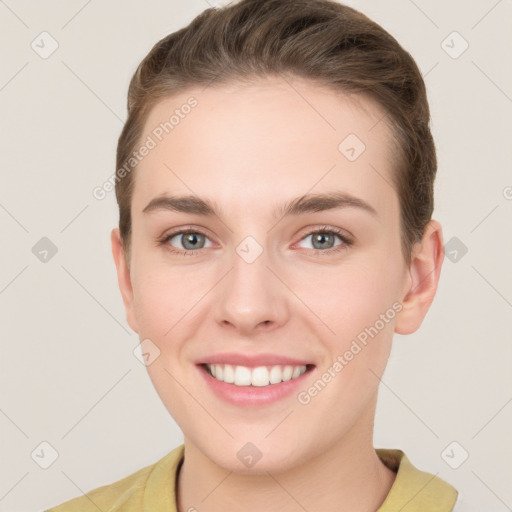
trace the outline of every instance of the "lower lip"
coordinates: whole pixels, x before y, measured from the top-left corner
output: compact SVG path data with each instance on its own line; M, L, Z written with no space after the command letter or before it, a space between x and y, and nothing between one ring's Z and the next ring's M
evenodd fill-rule
M215 395L230 403L241 407L262 406L275 402L289 396L300 389L308 378L315 367L308 367L307 371L297 378L282 382L278 384L271 384L267 386L240 386L223 382L216 379L211 375L205 367L198 365L199 370L207 384Z

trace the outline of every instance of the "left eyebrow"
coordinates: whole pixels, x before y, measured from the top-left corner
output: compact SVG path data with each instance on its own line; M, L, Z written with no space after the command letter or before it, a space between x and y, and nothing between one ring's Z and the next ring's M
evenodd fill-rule
M328 193L312 194L307 194L292 200L274 211L274 216L278 216L283 217L291 215L298 215L342 208L357 208L367 212L374 216L379 217L375 208L362 199L342 191L333 191Z
M273 213L274 218L311 213L342 208L357 208L367 212L374 216L378 217L378 214L374 207L362 199L342 191L333 191L328 193L314 194L307 194L296 198L275 209ZM144 213L149 213L158 210L166 210L200 215L205 216L220 216L220 210L214 201L191 195L183 196L162 196L152 199L142 211Z

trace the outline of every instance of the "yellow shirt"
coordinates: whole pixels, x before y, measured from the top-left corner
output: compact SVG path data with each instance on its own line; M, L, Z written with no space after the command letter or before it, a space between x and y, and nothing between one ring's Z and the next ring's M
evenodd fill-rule
M184 457L184 445L182 444L155 463L109 485L103 486L90 491L86 495L69 500L45 512L119 512L177 512L175 492L175 485L168 485L176 482L177 470ZM383 463L398 474L386 499L377 512L451 512L456 501L458 493L453 487L443 480L429 473L421 471L413 466L403 451L395 449L375 449Z

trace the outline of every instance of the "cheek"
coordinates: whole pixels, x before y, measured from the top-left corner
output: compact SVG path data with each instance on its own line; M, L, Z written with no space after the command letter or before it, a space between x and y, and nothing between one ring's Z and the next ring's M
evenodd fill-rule
M188 379L184 374L182 358L184 345L182 340L187 339L190 333L184 331L191 327L189 323L191 316L193 303L188 303L197 298L187 290L183 291L184 284L182 275L175 272L164 272L154 270L134 277L134 303L139 329L139 335L141 340L149 339L157 348L153 348L153 353L158 354L146 369L155 389L163 403L171 415L182 429L189 431L191 427L188 423L189 419L190 397L179 383ZM189 372L193 369L185 367Z
M176 398L181 391L179 387L169 374L184 376L183 372L192 371L189 364L190 351L194 346L190 340L197 338L197 330L206 320L212 304L206 294L213 287L206 275L181 268L163 268L153 266L151 271L147 271L134 278L134 307L139 329L139 336L141 340L149 339L158 349L159 356L147 369L157 389L173 390Z
M186 314L188 309L187 303L191 295L187 290L182 278L164 272L155 273L147 272L142 275L136 276L133 281L135 314L137 318L140 336L151 339L158 345L163 344L165 340L170 339L173 333L174 329L178 328L180 321Z
M383 259L375 257L351 262L345 261L336 266L313 269L309 268L307 272L296 272L289 278L294 283L294 290L306 307L312 311L325 327L326 339L334 337L342 343L354 337L367 326L372 325L379 319L381 314L385 314L397 299L400 288L400 268L396 265L391 265Z
M383 372L388 360L391 348L396 314L401 308L401 304L397 301L400 282L401 267L384 249L367 254L365 258L359 257L351 262L348 259L338 266L320 270L301 278L297 292L312 311L316 313L321 321L313 320L318 325L317 332L322 333L321 340L328 354L319 373L328 372L325 378L329 379L334 373L333 384L325 395L326 403L333 401L346 404L352 410L357 410L375 394L379 382L378 378ZM337 360L337 367L332 368Z
M300 295L309 299L304 301L320 318L322 322L315 321L317 333L323 333L319 339L326 350L314 389L303 390L319 410L327 406L332 416L332 421L343 425L350 418L355 419L375 397L379 386L379 378L385 369L390 353L394 329L394 319L400 306L396 299L396 270L389 268L387 273L382 272L385 265L374 260L363 265L360 259L356 264L344 264L318 275L311 281L311 275L301 281ZM318 394L321 399L312 398Z
M136 279L133 285L134 295L134 306L141 336L147 337L151 337L149 334L161 336L170 325L165 326L165 311L169 309L168 298L162 295L162 284L145 276L140 279Z

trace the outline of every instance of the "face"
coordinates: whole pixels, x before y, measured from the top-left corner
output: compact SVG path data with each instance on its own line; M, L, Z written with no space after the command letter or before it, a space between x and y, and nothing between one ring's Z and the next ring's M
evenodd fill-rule
M392 337L402 316L411 312L401 304L411 286L412 276L401 255L398 198L391 182L393 159L390 133L379 107L364 97L348 98L299 79L290 82L270 78L247 84L193 89L160 102L151 112L141 140L156 143L137 166L132 204L132 229L130 270L123 264L117 229L113 233L113 244L128 321L152 354L147 370L162 401L184 433L186 443L191 443L211 460L230 471L248 471L242 456L263 454L253 471L283 471L345 442L355 446L370 439L379 379L388 360ZM181 115L168 134L161 127L178 108ZM183 108L190 98L195 97L193 108Z

